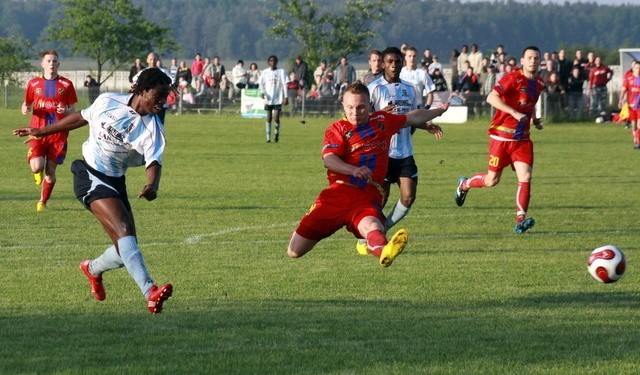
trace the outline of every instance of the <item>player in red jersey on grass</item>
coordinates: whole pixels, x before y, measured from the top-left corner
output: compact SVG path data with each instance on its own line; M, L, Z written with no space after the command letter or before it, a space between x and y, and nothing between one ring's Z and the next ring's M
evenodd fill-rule
M22 115L32 114L30 127L41 128L54 124L75 111L74 105L77 101L76 93L72 82L65 78L58 75L58 69L60 64L58 53L54 50L49 50L41 53L41 66L44 72L41 76L31 79L27 84L25 99L22 105ZM40 199L35 207L38 212L44 211L46 204L50 197L56 182L56 169L58 165L63 163L66 156L68 131L40 138L30 138L27 159L37 185L42 185Z
M534 158L533 145L529 133L531 122L537 129L543 129L539 118L535 118L535 105L542 91L545 87L543 80L537 76L537 71L540 64L540 50L534 46L524 48L521 59L521 69L509 73L497 82L486 101L496 109L491 125L488 131L490 137L489 144L488 173L477 173L470 178L460 177L454 197L457 205L462 207L469 189L475 188L492 187L499 183L504 168L510 165L515 172L518 180L516 198L516 218L515 233L523 233L535 225L534 218L526 218L530 197L530 188Z
M287 253L292 258L297 258L306 254L321 240L328 237L344 226L358 238L366 238L370 253L379 258L379 262L382 267L388 267L404 248L408 239L407 231L401 228L388 242L385 233L385 217L382 213L383 186L389 159L388 153L391 137L402 128L410 126L422 126L428 121L443 114L448 108L448 102L433 110L415 110L400 115L382 111L370 113L370 95L366 86L359 81L348 86L343 96L344 118L332 124L326 129L323 143L322 156L330 186L322 191L291 237Z
M623 81L619 103L618 105L620 109L627 103L629 107L629 115L628 119L631 123L631 128L634 144L634 149L640 149L640 129L638 129L638 123L640 119L640 63L635 60L629 73L625 74Z

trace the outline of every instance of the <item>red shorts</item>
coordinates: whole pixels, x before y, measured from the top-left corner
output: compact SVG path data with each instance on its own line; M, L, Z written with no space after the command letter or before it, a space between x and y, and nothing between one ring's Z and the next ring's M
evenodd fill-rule
M362 237L357 228L363 217L374 216L384 223L384 217L381 206L382 196L374 186L368 185L363 189L353 186L335 183L328 188L322 191L300 223L296 230L299 235L310 240L319 241L330 236L344 226L358 238Z
M54 161L58 164L63 164L66 157L67 148L67 144L66 140L62 141L59 137L53 137L47 136L43 138L32 140L29 143L30 147L27 154L27 163L29 163L32 158L43 157L49 160Z
M513 163L517 161L522 162L530 166L533 166L534 157L533 150L533 144L531 140L509 141L503 141L490 138L489 147L489 151L488 170L498 172L510 165L513 167Z
M628 121L633 121L640 120L640 108L637 110L635 110L631 108L629 108L629 112Z

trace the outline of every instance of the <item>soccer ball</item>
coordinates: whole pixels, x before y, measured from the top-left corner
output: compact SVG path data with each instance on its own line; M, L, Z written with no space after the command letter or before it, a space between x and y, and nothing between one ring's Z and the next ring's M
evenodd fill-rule
M626 266L626 260L622 251L613 245L607 245L594 249L587 261L588 270L592 277L596 279L597 281L605 283L612 283L620 279L624 274Z
M602 123L604 122L604 118L601 116L600 116L596 118L595 122L598 123Z

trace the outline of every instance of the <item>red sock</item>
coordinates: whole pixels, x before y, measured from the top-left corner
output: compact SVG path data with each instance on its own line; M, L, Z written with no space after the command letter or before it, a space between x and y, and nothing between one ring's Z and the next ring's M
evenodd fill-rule
M463 185L469 189L472 188L480 188L485 187L484 178L485 180L486 174L487 173L478 173L472 177L467 179Z
M516 210L517 222L521 221L520 218L524 219L527 212L530 199L530 182L519 182L516 197Z
M46 204L50 197L52 192L55 185L55 181L49 183L47 179L44 179L42 186L41 198L40 201Z
M382 231L378 230L374 230L369 232L366 236L366 238L370 253L379 258L384 247L388 242Z

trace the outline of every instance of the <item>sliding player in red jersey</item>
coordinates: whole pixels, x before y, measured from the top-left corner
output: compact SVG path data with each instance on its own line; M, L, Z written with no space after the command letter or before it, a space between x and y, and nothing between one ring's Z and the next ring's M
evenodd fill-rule
M410 126L422 126L428 121L441 115L448 109L448 102L433 110L417 109L404 114L394 114L384 111L370 112L370 94L366 86L359 81L349 85L345 91L342 102L345 113L345 118L334 123L326 129L323 143L322 156L330 186L322 191L315 201L308 213L304 216L291 237L287 253L290 258L297 258L306 254L321 240L328 237L344 226L358 238L365 238L370 253L378 258L381 267L388 267L404 248L408 239L407 231L400 228L388 242L385 233L385 217L382 213L383 186L389 160L388 152L392 136L402 128Z
M75 111L74 105L77 101L76 93L72 82L65 78L58 75L59 59L56 50L49 50L42 53L41 58L41 65L43 69L43 75L30 80L27 84L25 99L22 105L22 114L26 115L32 112L30 127L41 128L54 124ZM43 211L56 183L56 169L58 165L63 163L66 156L68 131L36 139L32 137L29 141L29 148L27 156L27 160L34 175L35 184L42 185L40 199L35 207L38 212Z
M534 158L533 145L529 133L531 122L537 129L543 129L539 118L535 118L535 106L538 99L545 86L543 80L536 75L540 62L540 50L534 46L529 46L524 49L521 59L521 69L505 75L494 87L485 101L497 109L488 132L490 137L489 144L488 173L479 173L470 178L460 177L454 197L457 205L462 207L469 189L473 188L492 187L498 184L504 168L510 165L515 172L518 180L518 185L516 197L516 218L515 233L523 233L535 225L534 218L526 218L530 197L530 188Z

